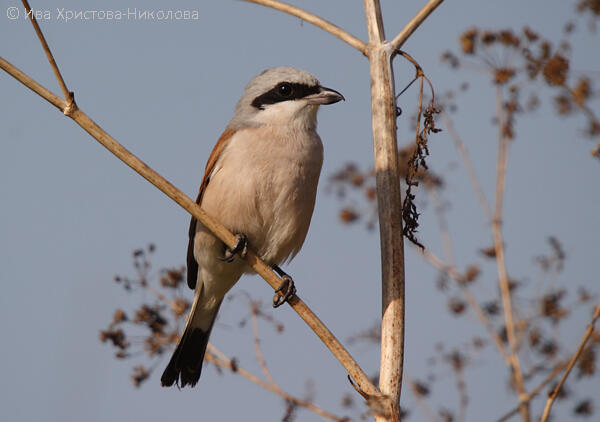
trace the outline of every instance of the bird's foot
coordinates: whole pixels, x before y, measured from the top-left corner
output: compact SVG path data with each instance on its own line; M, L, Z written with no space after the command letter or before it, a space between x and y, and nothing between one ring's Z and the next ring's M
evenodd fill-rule
M296 294L296 290L293 279L276 265L272 267L275 272L282 278L282 283L280 287L276 290L273 299L273 307L276 308L287 302L290 298Z
M230 263L234 260L235 254L238 253L244 259L247 253L247 249L248 243L246 234L236 234L236 241L235 245L231 248L226 247L223 257L220 257L219 260L224 261Z

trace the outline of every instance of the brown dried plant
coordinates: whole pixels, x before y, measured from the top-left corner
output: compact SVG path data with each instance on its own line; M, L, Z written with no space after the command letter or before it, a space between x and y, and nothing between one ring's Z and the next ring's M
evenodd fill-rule
M585 136L598 142L600 138L600 121L596 112L598 95L591 75L586 75L574 70L570 58L572 47L569 40L574 31L575 23L568 21L563 30L563 40L555 44L526 26L520 32L509 29L495 30L472 28L462 33L460 37L460 48L462 56L448 50L442 54L442 61L453 67L480 71L491 76L493 83L507 89L509 99L504 106L507 114L504 130L509 139L514 139L514 114L535 110L540 106L542 89L551 97L557 114L563 117L581 115L586 119L586 127L581 131ZM580 11L589 11L596 14L596 2L581 1L579 5ZM600 144L590 153L600 159Z
M548 237L549 252L534 258L539 273L537 277L525 276L515 279L509 273L504 258L504 242L501 224L509 143L517 138L517 120L538 109L544 97L550 97L559 116L582 115L587 121L586 137L599 139L600 125L593 108L598 97L592 75L575 75L570 58L571 47L566 40L555 46L548 39L528 28L521 31L471 28L459 37L460 54L445 52L441 60L454 68L474 70L487 76L496 87L496 122L499 149L494 207L490 205L474 170L463 141L454 127L450 114L457 111L457 96L469 89L465 83L455 92L449 92L439 100L444 124L459 153L490 226L495 242L490 246L474 245L475 255L471 264L462 269L456 266L441 194L444 186L443 179L424 165L418 177L424 187L423 196L433 204L438 218L444 253L444 260L428 250L419 250L425 260L439 271L438 288L448 302L447 312L457 318L473 315L490 338L473 337L469 343L448 347L441 344L428 362L442 364L436 375L434 364L430 374L420 374L418 379L408 379L414 402L430 421L464 421L469 403L465 374L483 350L493 347L500 353L507 369L507 387L516 393L516 406L497 420L506 421L519 413L523 421L532 421L531 404L545 391L554 389L561 374L574 365L576 375L569 378L568 387L561 385L552 400L560 400L563 407L570 406L573 414L580 417L594 415L594 402L579 384L582 379L596 376L596 358L600 349L600 335L591 323L589 335L583 337L579 352L564 341L564 333L574 329L568 319L571 314L598 306L596 295L576 286L561 286L560 281L567 255L559 239L553 236ZM330 177L329 192L335 192L342 199L341 222L348 224L366 220L369 228L374 225L376 216L368 204L375 204L376 192L372 189L373 173L352 163ZM440 373L451 369L455 379L454 389L459 393L456 405L432 401L432 390L443 388ZM499 289L489 293L484 284L495 276L484 271L486 261L496 263ZM399 164L402 174L410 173L409 157L414 156L414 144L399 151ZM351 341L377 342L378 326L352 337ZM595 2L581 1L580 10L597 14ZM565 39L569 36L575 24L570 23L565 26ZM600 159L600 142L592 155ZM439 411L432 411L432 404L437 404Z

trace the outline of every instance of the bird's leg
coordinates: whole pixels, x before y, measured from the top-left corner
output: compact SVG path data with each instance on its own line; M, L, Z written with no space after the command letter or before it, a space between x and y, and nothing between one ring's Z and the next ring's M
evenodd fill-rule
M247 245L248 243L246 234L236 234L236 241L235 245L231 248L227 247L225 249L224 256L217 259L230 263L234 260L235 253L239 253L242 258L245 258L247 251Z
M293 279L278 266L273 264L272 268L282 279L283 281L280 287L276 290L273 299L273 307L276 308L280 306L291 298L296 292L296 290Z

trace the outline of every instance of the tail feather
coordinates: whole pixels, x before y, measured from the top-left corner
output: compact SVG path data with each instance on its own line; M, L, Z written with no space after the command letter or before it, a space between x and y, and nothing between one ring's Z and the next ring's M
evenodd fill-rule
M161 377L161 382L162 386L171 386L176 383L181 387L188 385L194 387L198 381L201 374L203 361L210 335L220 304L216 307L213 318L207 331L194 326L192 317L198 303L195 301L185 328L183 333L169 362Z

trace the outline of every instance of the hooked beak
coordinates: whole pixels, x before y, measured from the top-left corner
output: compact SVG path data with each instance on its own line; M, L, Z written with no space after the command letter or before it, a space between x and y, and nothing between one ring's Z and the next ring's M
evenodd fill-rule
M309 104L324 105L333 104L345 99L343 95L337 91L326 87L321 87L320 92L309 96L305 97Z

